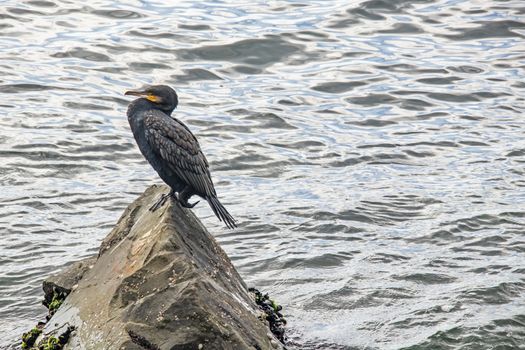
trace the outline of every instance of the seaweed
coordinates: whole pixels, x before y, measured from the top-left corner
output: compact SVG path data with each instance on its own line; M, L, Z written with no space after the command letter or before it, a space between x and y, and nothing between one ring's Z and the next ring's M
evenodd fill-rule
M67 330L61 334L58 338L52 335L44 335L38 343L39 344L35 344L38 338L42 335L42 331L46 324L60 307L69 293L61 292L54 288L52 298L48 294L41 303L48 309L48 315L46 315L46 322L39 322L37 326L22 335L22 342L21 347L25 350L61 350L68 340L74 328L73 326L68 326Z
M285 344L286 340L285 331L285 327L287 322L281 313L283 307L270 298L268 294L263 294L255 288L249 288L250 292L254 293L255 297L255 301L258 306L264 313L264 319L268 321L270 330L281 343Z
M22 349L27 350L62 350L64 346L68 341L72 332L75 330L74 326L68 326L66 330L57 337L54 335L45 335L36 345L35 343L38 338L42 333L42 330L45 324L40 322L39 325L23 335ZM55 333L56 331L50 332Z
M73 326L68 326L66 330L62 333L58 337L51 335L45 337L40 341L38 345L30 349L47 350L62 350L64 346L68 341L72 332L74 331L75 327Z
M58 289L54 289L52 298L49 301L49 297L45 298L42 302L42 304L48 308L48 315L45 317L48 321L54 314L62 304L68 294L65 293L57 290Z
M59 346L59 340L55 337L51 336L43 340L43 344L39 346L42 347L42 350L56 350L60 349Z
M34 344L41 333L45 323L41 322L39 322L37 326L36 326L28 332L24 333L22 336L22 349L30 349Z

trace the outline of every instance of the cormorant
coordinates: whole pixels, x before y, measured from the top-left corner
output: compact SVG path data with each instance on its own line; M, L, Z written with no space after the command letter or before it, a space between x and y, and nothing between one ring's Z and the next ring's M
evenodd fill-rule
M175 199L184 207L193 208L198 202L188 204L188 199L195 194L206 200L219 220L224 222L228 228L236 228L235 220L218 199L209 170L209 165L196 138L187 126L179 120L170 115L178 104L178 97L176 93L171 87L163 85L155 85L140 91L127 91L125 95L140 96L130 104L127 111L128 120L135 139L141 152L165 183L171 187L171 192L163 195L149 210L154 211L162 206L170 196Z

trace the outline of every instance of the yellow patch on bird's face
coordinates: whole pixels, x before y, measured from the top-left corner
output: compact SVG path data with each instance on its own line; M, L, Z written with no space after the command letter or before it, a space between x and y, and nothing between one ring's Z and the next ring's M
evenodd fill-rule
M162 99L157 96L150 93L149 92L146 96L146 99L152 102L156 103L162 101L160 100Z

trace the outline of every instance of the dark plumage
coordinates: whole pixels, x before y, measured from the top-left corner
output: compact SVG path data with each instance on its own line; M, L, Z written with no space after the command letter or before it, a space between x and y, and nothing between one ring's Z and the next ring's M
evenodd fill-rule
M192 204L188 203L188 199L195 194L206 200L217 217L230 228L236 227L235 220L219 201L210 175L208 163L196 138L185 124L170 115L177 106L178 102L178 96L172 88L162 85L148 87L141 91L127 91L126 95L140 96L128 106L127 114L132 132L141 152L165 183L171 187L170 193L162 196L149 210L154 211L163 205L169 196L178 200L182 206L189 208L195 206L198 202Z

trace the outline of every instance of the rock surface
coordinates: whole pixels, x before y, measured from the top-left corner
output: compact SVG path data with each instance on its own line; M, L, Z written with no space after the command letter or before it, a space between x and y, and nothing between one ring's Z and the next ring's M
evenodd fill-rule
M93 266L97 259L95 256L94 256L74 263L70 266L58 274L50 276L43 282L44 300L44 305L49 305L57 294L65 296L69 295L73 288L75 288L77 284L86 272Z
M152 186L125 210L115 227L102 243L98 258L79 262L65 272L44 282L50 296L59 288L71 290L69 295L47 324L44 333L64 331L68 326L74 326L75 330L64 349L282 349L281 344L271 335L265 322L260 320L261 313L254 302L241 278L224 252L191 211L171 201L167 202L165 206L152 213L148 209L161 194L168 191L167 187Z

